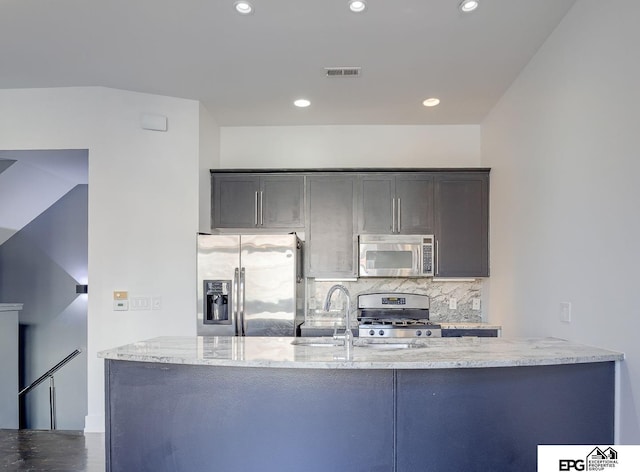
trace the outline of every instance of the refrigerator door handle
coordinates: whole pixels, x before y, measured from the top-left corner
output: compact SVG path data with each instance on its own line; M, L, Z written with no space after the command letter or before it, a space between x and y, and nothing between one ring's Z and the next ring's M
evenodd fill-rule
M232 318L232 323L234 330L234 334L238 335L238 318L239 310L238 312L240 296L239 295L239 268L235 267L234 276L232 292L234 298L233 303Z
M240 275L239 296L241 305L240 310L238 322L238 336L245 336L245 269L243 266L240 271Z

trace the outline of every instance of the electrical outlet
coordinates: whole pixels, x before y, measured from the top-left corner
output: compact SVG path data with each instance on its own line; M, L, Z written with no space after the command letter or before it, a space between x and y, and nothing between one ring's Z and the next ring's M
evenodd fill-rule
M472 309L475 310L480 310L481 308L481 302L480 298L474 298L472 301Z
M455 298L450 298L449 301L449 309L454 310L458 309L457 308L457 299Z
M561 302L560 305L560 320L564 322L569 323L571 322L571 303L569 302Z

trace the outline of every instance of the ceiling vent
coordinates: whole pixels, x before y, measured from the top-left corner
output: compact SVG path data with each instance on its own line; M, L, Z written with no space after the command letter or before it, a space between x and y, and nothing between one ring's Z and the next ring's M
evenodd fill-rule
M361 67L326 67L325 72L327 77L359 77L361 72Z

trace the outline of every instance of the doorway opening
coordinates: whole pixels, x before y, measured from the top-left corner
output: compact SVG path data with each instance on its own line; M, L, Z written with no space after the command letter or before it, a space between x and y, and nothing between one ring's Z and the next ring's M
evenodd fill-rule
M88 294L82 292L87 285L88 247L88 150L54 150L0 151L0 303L23 303L23 308L19 314L19 347L17 355L19 366L19 388L23 389L78 348L82 352L55 373L55 406L56 428L68 430L82 430L87 412L87 308ZM46 381L24 395L20 404L20 427L30 429L49 429L51 425L50 398L50 381Z

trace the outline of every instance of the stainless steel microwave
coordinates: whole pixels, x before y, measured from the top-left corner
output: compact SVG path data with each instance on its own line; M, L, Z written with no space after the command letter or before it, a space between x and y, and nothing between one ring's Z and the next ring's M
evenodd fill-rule
M359 277L429 277L434 275L434 235L359 235Z

